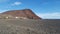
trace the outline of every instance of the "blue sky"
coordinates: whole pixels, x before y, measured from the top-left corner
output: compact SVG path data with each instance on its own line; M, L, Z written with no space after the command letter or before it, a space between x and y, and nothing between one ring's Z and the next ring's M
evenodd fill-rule
M0 0L0 13L3 12L10 10L17 10L26 9L24 8L30 9L37 15L44 19L60 19L60 0Z

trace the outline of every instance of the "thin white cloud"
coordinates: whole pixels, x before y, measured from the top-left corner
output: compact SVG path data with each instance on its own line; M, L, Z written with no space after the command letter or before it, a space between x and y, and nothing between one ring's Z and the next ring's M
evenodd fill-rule
M9 10L0 10L0 14L1 13Z
M23 3L20 2L15 2L11 5L15 6L13 5L19 5Z
M60 13L41 13L43 14L39 14L38 16L44 19L60 19Z

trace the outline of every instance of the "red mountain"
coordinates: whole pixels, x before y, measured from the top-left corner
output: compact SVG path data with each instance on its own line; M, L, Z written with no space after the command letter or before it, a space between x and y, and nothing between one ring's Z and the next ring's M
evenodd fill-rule
M41 18L37 16L34 12L31 11L33 10L28 9L25 9L21 10L14 10L8 11L1 13L4 14L11 15L15 17L25 17L29 19L41 19Z

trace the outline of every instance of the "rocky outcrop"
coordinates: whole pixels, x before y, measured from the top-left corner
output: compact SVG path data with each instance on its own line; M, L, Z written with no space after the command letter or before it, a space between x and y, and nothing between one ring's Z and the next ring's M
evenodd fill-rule
M37 16L34 12L31 12L33 11L29 9L26 9L22 10L12 10L1 13L4 14L10 15L14 17L22 17L30 19L41 19L41 18Z

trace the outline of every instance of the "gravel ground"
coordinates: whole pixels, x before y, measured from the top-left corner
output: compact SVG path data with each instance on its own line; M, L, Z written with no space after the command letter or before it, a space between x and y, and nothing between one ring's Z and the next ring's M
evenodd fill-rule
M54 19L56 20L52 19L44 19L40 20L28 19L0 19L0 34L60 34L60 20Z

